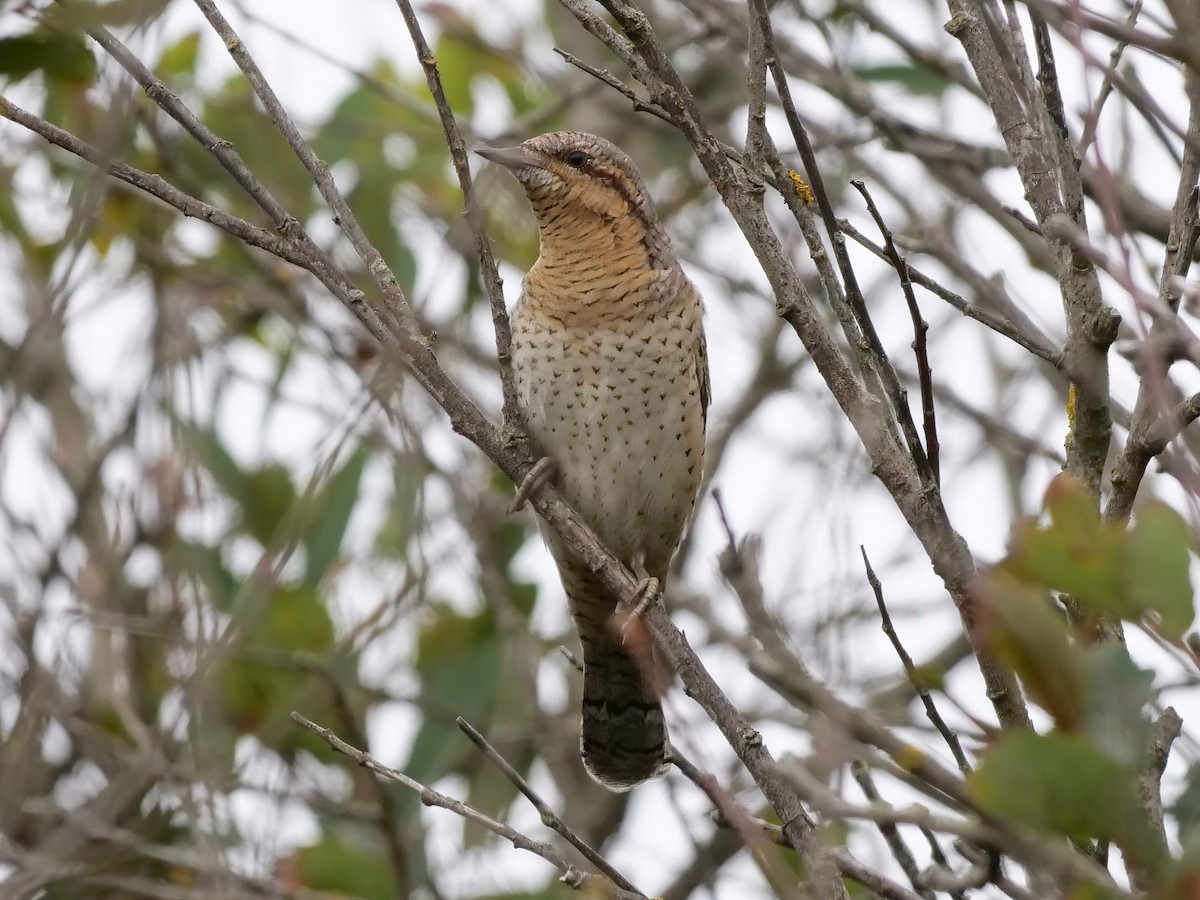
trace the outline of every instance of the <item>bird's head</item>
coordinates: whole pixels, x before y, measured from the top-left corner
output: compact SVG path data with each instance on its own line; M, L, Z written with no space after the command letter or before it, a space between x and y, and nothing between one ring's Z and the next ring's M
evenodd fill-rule
M510 170L523 187L535 212L543 240L579 239L600 229L635 228L644 235L660 231L657 216L644 183L632 161L623 151L605 139L584 132L554 132L536 136L513 148L479 148L475 153Z

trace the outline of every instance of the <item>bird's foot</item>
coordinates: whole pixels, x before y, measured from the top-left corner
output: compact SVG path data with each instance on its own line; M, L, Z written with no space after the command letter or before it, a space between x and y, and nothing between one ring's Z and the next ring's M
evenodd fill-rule
M512 514L522 509L530 498L555 474L557 467L553 459L542 456L523 479L517 488L512 501L507 509L507 514Z
M641 618L649 607L661 598L661 583L659 579L649 575L644 566L639 559L634 566L634 571L640 579L637 588L621 605L627 610L620 628L623 639L628 639L630 627L636 622L641 623Z
M629 615L634 618L641 617L650 606L659 599L661 587L660 579L643 574L637 587L631 596L626 605L631 607Z

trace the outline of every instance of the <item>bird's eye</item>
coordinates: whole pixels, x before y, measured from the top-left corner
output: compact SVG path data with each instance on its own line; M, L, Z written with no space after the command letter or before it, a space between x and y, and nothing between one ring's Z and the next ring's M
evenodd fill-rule
M590 157L586 151L579 149L575 149L566 154L564 158L567 164L575 168L581 168L588 162Z

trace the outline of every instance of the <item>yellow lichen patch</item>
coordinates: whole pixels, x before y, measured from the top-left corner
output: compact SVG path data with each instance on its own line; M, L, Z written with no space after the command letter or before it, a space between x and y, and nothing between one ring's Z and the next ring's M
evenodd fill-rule
M1075 422L1075 418L1077 397L1077 391L1076 386L1073 382L1069 388L1068 399L1066 407L1066 412L1068 416L1068 421L1069 427L1073 430Z
M816 201L811 187L797 171L793 169L788 169L788 175L794 186L797 194L804 202L806 205L810 205Z

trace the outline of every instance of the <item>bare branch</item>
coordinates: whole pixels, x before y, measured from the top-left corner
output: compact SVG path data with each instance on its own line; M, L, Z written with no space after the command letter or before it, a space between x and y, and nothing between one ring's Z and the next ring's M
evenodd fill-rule
M491 310L503 396L503 423L508 428L519 427L520 420L511 361L511 330L504 299L502 282L490 241L486 233L483 217L475 193L466 148L444 91L436 59L425 38L410 0L396 0L400 9L435 103L463 196L465 216L475 239L476 251L482 270L482 277Z
M852 179L851 184L862 194L884 240L884 246L888 260L895 270L903 292L912 322L914 334L913 348L917 364L922 406L925 449L932 478L935 483L940 484L940 448L937 435L936 417L931 372L927 348L928 323L922 317L912 287L911 275L906 261L896 248L892 233L884 221L864 182Z
M864 546L859 546L868 580L874 594L881 618L882 629L889 639L901 661L904 668L925 709L927 717L945 741L964 776L970 774L972 768L961 745L957 733L949 727L940 714L922 678L916 669L910 656L900 640L893 625L883 597L882 586L871 565Z
M911 851L894 823L881 823L877 825L893 856L919 895L926 900L933 900L933 893L920 883L920 875ZM881 798L868 767L860 760L852 760L851 765L851 773L868 800L874 803L880 802Z
M600 854L579 837L532 788L524 778L504 759L476 729L460 716L456 718L456 724L490 761L520 792L536 809L544 825L552 829L574 847L614 884L623 890L641 898L646 897L641 892Z
M540 857L563 873L561 881L576 889L609 886L605 893L617 900L645 900L644 895L617 887L599 876L583 872L569 862L553 845L533 840L505 824L489 817L467 805L421 784L403 773L379 763L368 753L345 742L331 729L319 725L294 711L289 714L292 721L316 735L328 744L331 749L348 757L358 765L386 779L396 782L418 794L424 805L446 809L510 842L517 849L524 850Z

